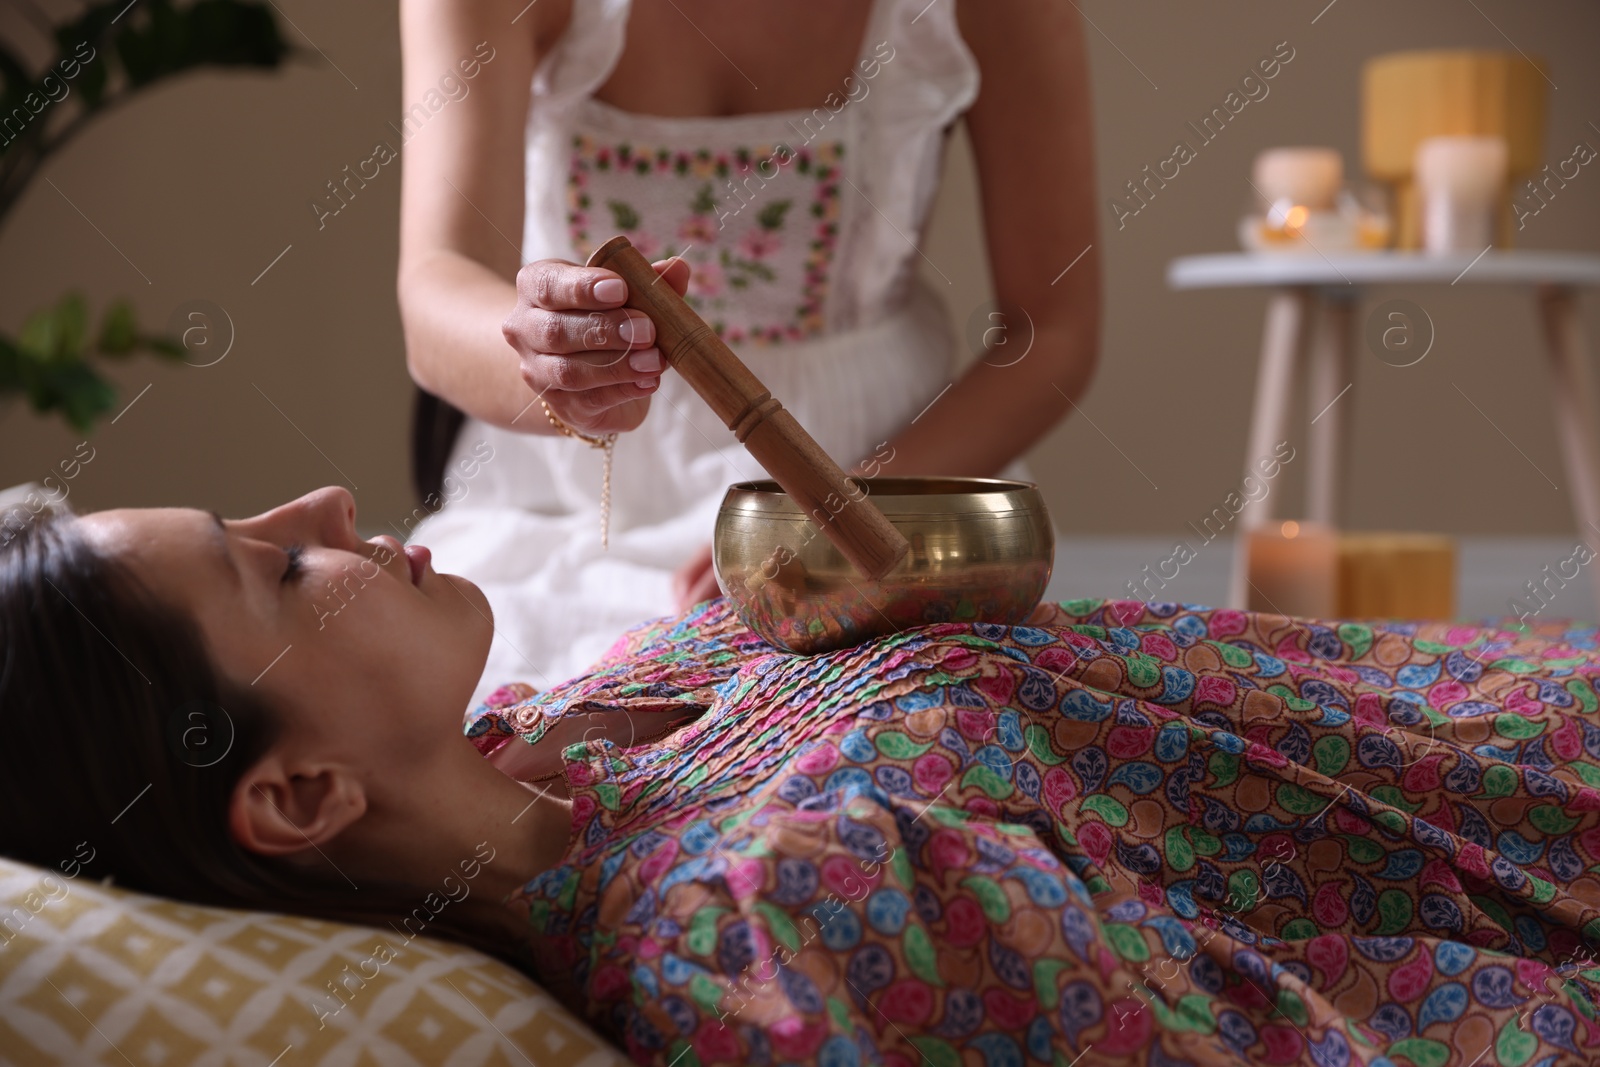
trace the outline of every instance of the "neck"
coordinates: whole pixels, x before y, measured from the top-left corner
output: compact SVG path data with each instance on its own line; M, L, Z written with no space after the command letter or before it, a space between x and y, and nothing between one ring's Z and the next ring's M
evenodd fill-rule
M501 932L515 944L523 944L528 934L525 909L507 907L504 900L535 876L558 865L568 849L571 821L571 806L564 777L530 786L513 780L472 750L475 779L481 779L483 805L463 812L463 841L493 858L485 862L472 897L464 902L463 915L481 927Z
M571 803L564 777L536 784L523 784L506 775L472 750L473 776L482 782L484 805L466 814L467 837L476 843L486 843L496 850L494 861L486 867L485 899L492 895L496 904L538 874L557 866L568 849L571 824Z
M463 921L520 943L526 936L525 922L503 900L536 875L559 864L570 838L570 804L562 778L530 787L512 779L485 760L464 737L442 756L426 782L408 782L401 805L362 844L360 856L349 857L352 864L372 877L417 886L418 903L455 911L453 926Z

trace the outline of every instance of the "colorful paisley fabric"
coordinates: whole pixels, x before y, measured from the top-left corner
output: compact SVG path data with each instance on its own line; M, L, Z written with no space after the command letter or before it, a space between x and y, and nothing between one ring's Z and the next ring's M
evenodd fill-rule
M1595 629L1336 624L1175 605L1093 601L1041 606L1027 626L936 625L809 659L775 651L741 625L725 599L631 631L591 673L536 695L513 690L471 715L467 730L487 748L555 714L704 710L699 720L657 742L626 747L598 738L566 750L575 833L564 864L535 878L507 903L528 913L530 962L548 985L643 1063L887 1065L1254 1064L1549 1067L1600 1062L1600 723Z

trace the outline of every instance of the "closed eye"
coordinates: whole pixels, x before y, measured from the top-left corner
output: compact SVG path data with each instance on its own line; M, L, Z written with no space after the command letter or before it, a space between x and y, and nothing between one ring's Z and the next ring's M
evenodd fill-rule
M304 546L297 543L288 546L285 550L287 561L286 566L281 578L282 583L287 584L301 575L304 570L303 566Z

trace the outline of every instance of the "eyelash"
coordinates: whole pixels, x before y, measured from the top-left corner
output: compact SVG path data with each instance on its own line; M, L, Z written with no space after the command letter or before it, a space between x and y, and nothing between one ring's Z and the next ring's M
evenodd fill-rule
M288 562L281 580L285 585L300 576L303 571L302 561L304 553L304 546L299 544L291 544L285 550Z

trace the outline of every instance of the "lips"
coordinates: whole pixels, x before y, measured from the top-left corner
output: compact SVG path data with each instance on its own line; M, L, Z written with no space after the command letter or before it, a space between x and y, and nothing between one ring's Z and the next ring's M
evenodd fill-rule
M374 561L382 566L395 557L403 555L407 564L409 578L414 586L420 586L431 558L431 551L422 545L404 545L396 538L387 534L381 534L368 541L381 549Z
M404 553L408 562L412 581L414 585L420 586L427 567L431 559L431 552L426 546L409 544L404 547Z

